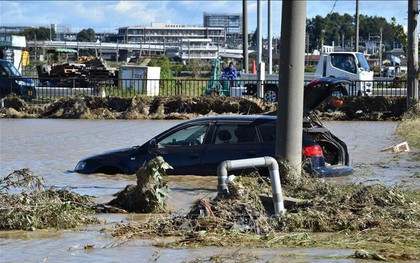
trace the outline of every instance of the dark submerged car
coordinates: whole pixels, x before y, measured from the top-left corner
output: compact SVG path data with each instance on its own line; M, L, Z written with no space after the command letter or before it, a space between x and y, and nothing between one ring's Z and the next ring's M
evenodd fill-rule
M142 166L157 155L161 156L175 169L167 170L168 174L181 175L216 175L218 165L225 160L230 160L268 156L275 156L275 144L277 120L277 116L253 115L230 115L226 116L202 117L183 122L163 132L142 145L112 151L86 158L80 161L75 168L75 172L87 174L96 173L115 174L119 173L128 174L134 174ZM315 119L309 117L312 110L343 85L345 81L329 78L323 78L305 87L305 116L303 120L302 155L303 160L308 159L304 166L305 170L315 176L325 177L351 174L352 170L346 145Z
M15 94L19 96L25 100L31 100L36 97L35 83L33 79L22 76L22 75L10 61L2 59L0 59L0 99L10 94Z

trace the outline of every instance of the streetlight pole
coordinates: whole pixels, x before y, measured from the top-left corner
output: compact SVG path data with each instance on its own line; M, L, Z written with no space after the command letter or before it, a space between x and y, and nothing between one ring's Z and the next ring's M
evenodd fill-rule
M263 95L263 82L265 78L265 67L263 62L262 61L262 47L263 43L262 38L262 15L261 0L257 0L257 68L258 66L257 73L257 97L262 99Z
M272 13L271 0L268 0L268 74L272 74L272 59L273 61L272 52L272 25L271 21Z
M355 45L355 52L358 52L359 42L359 0L356 0L356 37L355 42L356 40Z
M381 26L380 31L380 37L379 52L379 73L381 77L382 75L382 35L383 29Z
M245 74L249 72L248 67L249 62L248 59L248 24L247 5L247 0L242 0L243 2L242 20L243 34L243 69L245 70Z

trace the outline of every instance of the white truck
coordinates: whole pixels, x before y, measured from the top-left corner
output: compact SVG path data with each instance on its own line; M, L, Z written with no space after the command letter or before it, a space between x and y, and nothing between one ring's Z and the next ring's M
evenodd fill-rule
M335 52L333 46L323 46L319 61L315 73L305 73L305 82L308 83L312 80L317 78L326 77L342 78L352 81L352 85L347 85L344 89L340 91L341 95L350 95L367 96L372 94L373 82L373 73L365 57L362 53L345 51ZM263 95L264 101L271 103L277 101L277 97L279 74L266 74L264 80ZM241 81L246 90L243 94L247 95L257 95L257 74L247 74L241 73Z
M401 76L402 74L406 74L407 72L407 67L405 66L400 66L396 65L398 66L388 66L384 68L382 77L393 78L397 78Z

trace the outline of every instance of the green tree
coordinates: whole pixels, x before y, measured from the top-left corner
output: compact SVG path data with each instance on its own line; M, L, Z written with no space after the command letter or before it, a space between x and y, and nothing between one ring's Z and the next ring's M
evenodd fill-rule
M95 42L96 40L96 36L95 31L91 28L87 29L84 29L80 31L77 35L76 40L82 42Z
M309 50L319 49L324 42L325 40L325 32L324 28L326 27L325 24L325 19L318 15L311 20L307 22L307 26L308 30L310 30L311 34L309 34Z
M397 18L393 17L391 19L391 28L393 29L394 37L394 38L398 40L401 45L402 45L405 52L406 52L408 45L408 36L406 35L402 26L396 24L396 19Z
M24 37L28 40L38 40L42 41L47 40L52 40L54 39L56 34L54 28L42 27L38 27L40 28L31 28L23 30L23 32L19 35L26 36Z
M148 65L151 66L157 66L161 68L161 72L160 75L161 79L173 79L173 76L171 68L171 64L169 58L166 56L162 56L158 58L151 60Z

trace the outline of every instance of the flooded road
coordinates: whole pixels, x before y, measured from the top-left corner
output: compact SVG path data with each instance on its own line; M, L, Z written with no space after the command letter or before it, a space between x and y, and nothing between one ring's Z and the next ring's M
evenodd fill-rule
M180 122L163 120L58 120L24 119L0 119L0 176L3 177L18 169L28 168L36 175L42 176L48 186L67 187L79 193L96 196L98 204L112 200L112 195L122 189L127 185L135 183L134 176L83 175L71 172L76 164L82 157L113 149L142 144L162 131ZM37 231L33 232L11 231L0 231L0 262L180 262L214 254L235 252L236 249L213 248L209 249L165 249L152 247L149 241L135 241L111 248L111 244L116 241L107 235L100 234L97 227L87 227L77 231ZM420 170L420 166L412 157L412 153L380 152L384 148L403 141L393 134L397 126L398 122L324 122L325 126L347 143L352 164L355 169L355 174L347 177L327 179L338 182L347 182L382 183L388 185L401 185L412 188L420 188L419 179L412 176ZM170 208L174 210L187 210L194 199L213 195L217 187L217 177L173 176L168 178L171 190ZM287 249L270 250L252 249L253 253L261 254L264 261L277 262L357 262L345 257L353 253L353 250L304 249ZM110 223L116 222L138 220L135 215L102 215ZM95 244L95 248L108 247L105 249L83 250L86 244ZM245 253L248 249L240 249Z

